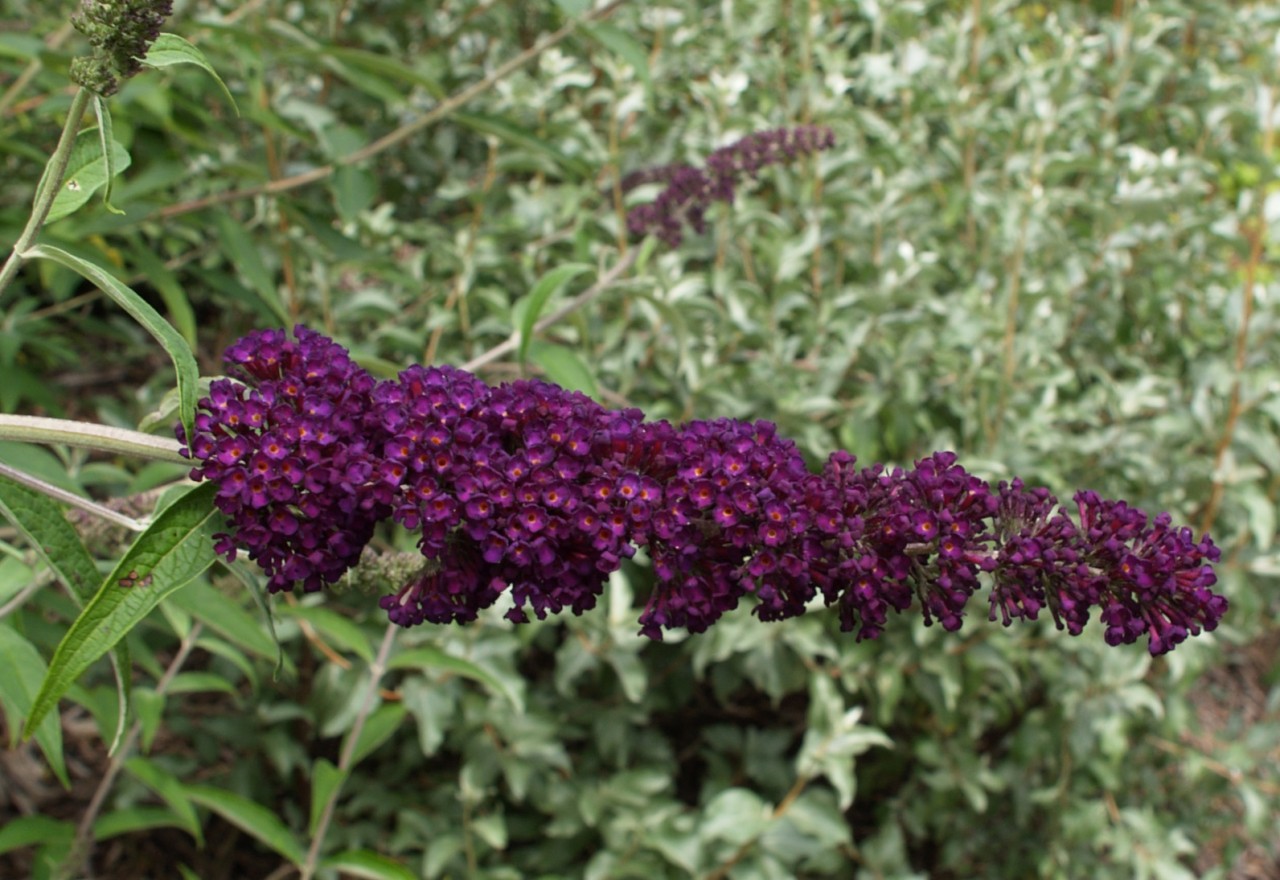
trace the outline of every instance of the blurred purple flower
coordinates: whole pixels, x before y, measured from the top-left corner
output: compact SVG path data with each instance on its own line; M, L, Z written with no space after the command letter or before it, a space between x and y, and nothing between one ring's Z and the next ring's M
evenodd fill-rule
M621 180L621 190L625 192L646 183L663 182L666 186L653 202L636 206L627 215L628 232L636 238L652 233L670 247L678 247L683 239L683 230L686 225L701 233L705 230L705 213L712 202L721 201L732 204L738 187L745 178L755 178L764 167L794 160L800 156L831 148L835 143L833 130L818 126L799 126L756 132L710 154L703 170L682 164L667 165L631 172Z

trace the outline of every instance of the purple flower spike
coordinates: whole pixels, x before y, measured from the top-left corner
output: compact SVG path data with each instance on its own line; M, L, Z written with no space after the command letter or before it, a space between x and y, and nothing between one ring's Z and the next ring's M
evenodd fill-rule
M909 469L859 468L853 455L837 451L816 475L772 423L731 420L645 423L639 410L609 411L579 393L528 379L492 389L472 374L450 367L410 367L393 382L377 383L337 344L299 326L292 341L278 329L253 333L227 350L230 379L216 380L200 403L186 454L197 462L191 477L217 482L216 505L230 519L231 533L216 535L215 551L233 560L241 547L268 573L271 590L318 590L354 565L379 522L389 518L417 534L424 565L421 573L379 603L396 624L469 622L509 590L512 621L593 608L609 575L643 546L652 562L655 583L638 620L643 634L658 640L671 627L702 633L747 596L764 622L799 616L820 597L859 640L880 635L890 613L918 606L926 623L957 631L971 597L989 583L989 618L1008 624L1048 612L1058 627L1078 636L1097 608L1107 644L1130 644L1145 635L1153 656L1219 624L1228 601L1212 591L1219 551L1210 540L1125 504L1078 492L1074 522L1049 492L1014 481L992 488L939 451ZM817 133L767 133L722 159L738 174L826 142Z

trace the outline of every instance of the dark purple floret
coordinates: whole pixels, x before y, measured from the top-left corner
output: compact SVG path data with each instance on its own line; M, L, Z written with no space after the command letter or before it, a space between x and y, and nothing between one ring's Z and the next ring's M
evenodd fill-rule
M904 611L918 598L927 625L936 619L949 631L960 628L965 604L979 586L978 573L983 568L981 552L994 502L985 483L956 466L954 453L943 452L917 462L914 471L884 470L880 465L855 471L856 460L845 452L833 455L810 489L816 511L811 571L828 604L838 606L842 629L857 632L858 639L875 637L883 630L889 610Z
M509 583L514 604L507 617L524 622L528 606L539 619L567 608L578 614L593 607L608 575L635 552L628 533L627 506L641 489L639 477L629 466L632 435L643 416L637 411L609 412L582 394L530 379L491 389L473 375L448 367L413 367L401 374L399 396L388 395L381 412L385 430L395 430L386 452L391 459L408 463L399 485L394 515L399 523L423 533L419 545L425 557L440 562L440 573L395 598L400 608L408 608L417 596L434 597L447 578L450 602L432 599L420 613L403 613L404 618L440 622L470 619L478 609L491 604ZM480 592L473 598L461 597L469 588ZM465 557L465 568L450 561Z
M372 417L373 377L351 361L347 351L329 339L299 326L292 341L280 330L255 331L226 351L229 378L213 381L208 396L200 401L188 453L197 463L191 474L193 480L213 480L219 487L215 503L228 519L232 532L218 536L218 551L233 560L241 547L267 572L271 591L290 590L297 581L309 592L335 581L357 561L377 522L390 514L390 494L371 479L381 463L380 428Z
M641 437L648 463L648 476L662 486L663 503L650 509L646 521L633 523L634 541L646 547L654 566L656 583L640 620L643 634L659 639L662 628L685 627L694 632L703 631L750 592L757 596L756 613L765 621L798 615L815 592L804 565L801 538L809 527L810 513L803 500L808 475L802 458L792 442L778 436L773 423L721 420L689 423L677 429L664 422L646 425Z

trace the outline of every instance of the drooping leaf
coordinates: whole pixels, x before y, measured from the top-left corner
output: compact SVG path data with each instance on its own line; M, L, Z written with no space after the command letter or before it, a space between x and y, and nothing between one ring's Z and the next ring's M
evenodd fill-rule
M534 327L549 299L572 279L593 269L592 265L581 263L568 263L557 266L546 273L534 286L527 296L517 303L514 310L519 333L518 361L523 364L527 358L527 354Z
M93 100L95 112L99 123L100 143L105 164L105 179L103 187L103 204L107 211L114 214L121 215L125 213L111 204L111 198L115 177L121 170L116 165L116 155L112 121L106 99L96 94Z
M224 82L201 51L197 47L176 34L161 33L151 45L146 55L143 59L143 63L156 69L183 64L190 64L199 67L205 71L216 81L238 116L239 110L234 98Z
M125 769L164 800L178 820L179 827L191 834L198 844L203 845L202 827L191 801L178 778L155 762L143 757L134 757L125 762Z
M23 257L49 259L75 271L96 285L127 312L153 336L167 352L174 363L181 405L180 416L188 437L194 436L193 422L199 376L199 370L190 347L179 333L149 304L135 292L102 267L50 245L35 245L24 253Z
M252 837L270 848L295 865L300 865L305 857L304 850L296 838L273 811L242 796L210 785L193 784L184 787L185 794L193 802L211 810Z
M114 140L106 141L109 145L109 160L104 142L108 134L96 128L80 132L72 148L65 175L45 222L51 223L71 214L88 202L95 192L107 184L111 175L120 173L131 165L131 158L127 150Z

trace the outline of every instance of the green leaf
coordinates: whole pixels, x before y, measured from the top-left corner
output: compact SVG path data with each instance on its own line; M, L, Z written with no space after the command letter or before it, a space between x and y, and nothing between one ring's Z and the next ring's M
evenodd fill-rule
M509 144L515 145L544 156L579 178L590 178L594 173L592 166L584 159L569 156L547 142L530 133L511 121L501 117L471 113L455 112L451 117L461 124L483 134L491 135Z
M212 533L219 518L211 503L217 486L204 482L164 509L147 530L138 537L67 632L57 648L27 724L28 736L83 672L128 633L164 598L186 585L214 562Z
M264 658L275 659L278 653L277 644L263 628L259 620L242 608L239 602L206 583L198 583L171 596L166 602L181 609L233 643Z
M154 40L142 62L156 69L183 64L189 64L197 66L204 70L216 81L238 116L239 110L234 98L224 82L201 51L191 43L179 36L163 32Z
M334 764L323 758L319 758L314 762L311 777L312 792L309 831L310 836L315 834L325 805L348 776L347 772L338 769Z
M607 24L580 25L579 29L619 57L634 69L648 91L652 89L647 49L627 32L616 26Z
M171 773L149 759L142 757L134 757L125 762L125 770L155 792L169 807L177 819L178 826L189 833L203 847L202 828L195 810L180 780Z
M287 606L283 605L278 608L279 617L290 617L307 621L327 640L354 653L367 663L372 663L374 658L374 650L369 637L359 626L347 618L327 608L304 606Z
M211 786L194 784L185 786L185 793L192 801L213 811L249 835L270 848L295 865L301 865L305 858L304 850L295 837L274 812L240 795Z
M535 339L529 346L529 357L532 362L542 369L548 380L566 389L580 391L594 398L599 397L599 388L591 370L577 352L567 347Z
M439 99L447 96L447 91L438 80L411 67L384 52L377 52L364 49L340 46L330 44L323 47L322 54L330 58L337 59L352 67L361 68L379 74L388 79L399 80L403 83L420 86L435 98Z
M91 599L100 580L97 565L57 503L39 492L0 477L0 511L18 528L41 559L69 589L77 608L81 608ZM121 642L112 651L112 664L118 699L117 725L109 749L113 753L123 736L131 689L131 669L127 644ZM38 735L37 740L44 748L44 742ZM41 660L42 676L45 668Z
M376 853L363 850L351 850L323 859L319 868L337 871L344 875L371 880L415 880L418 875L409 870L398 862Z
M379 747L397 731L407 715L407 709L401 704L395 703L381 706L369 716L361 731L352 755L350 767L353 767Z
M343 223L348 224L355 222L361 213L371 206L378 193L377 177L367 170L350 165L339 165L328 183L334 196L335 206Z
M56 820L41 814L10 819L0 829L0 855L16 849L44 844L58 844L69 848L74 838L75 826L73 822Z
M95 113L98 119L102 154L105 161L105 183L103 189L103 204L107 211L122 216L125 212L110 204L115 176L122 170L117 168L115 160L116 155L112 121L106 100L98 95L94 95L94 103Z
M535 285L527 296L515 305L514 310L520 335L518 354L518 363L525 363L534 328L548 300L574 278L592 270L593 266L582 263L569 263L560 265L546 273Z
M223 252L235 268L243 275L262 302L282 325L287 326L292 322L280 298L274 278L263 259L257 242L245 227L225 211L217 211L212 216L220 238Z
M13 740L21 727L21 719L27 717L47 668L38 650L6 623L0 622L0 669L6 670L0 677L0 704L3 704L6 723ZM51 767L64 787L70 788L70 781L66 773L60 722L56 715L51 714L40 723L35 738Z
M0 512L23 533L32 548L79 600L81 605L91 599L101 579L95 561L83 544L74 528L66 518L60 505L41 493L0 476Z
M73 145L65 176L45 222L51 223L74 212L88 202L94 193L108 182L110 173L118 173L129 167L132 159L123 146L111 140L109 160L104 147L105 133L100 134L100 128L82 130Z
M705 818L700 824L699 835L704 841L723 840L735 845L741 845L753 839L763 832L769 824L771 809L755 792L742 788L730 788L722 791L707 804L703 811Z
M556 3L567 16L574 17L579 17L587 13L590 8L591 4L590 0L556 0Z
M154 828L175 827L182 827L178 817L168 808L150 806L137 806L128 808L114 810L104 815L93 824L94 839L100 841L121 835Z
M193 671L181 673L174 677L166 693L170 695L207 692L220 692L228 694L238 701L239 693L237 687L226 679L223 674L211 672Z
M397 654L389 660L387 670L408 669L442 669L471 679L485 685L494 693L503 697L523 714L523 703L518 694L509 684L473 662L448 654L431 646L419 646Z
M55 247L47 245L34 245L22 255L27 258L45 258L59 263L78 273L96 285L126 311L154 337L169 354L174 364L181 405L180 416L188 437L194 436L193 421L199 377L199 370L191 349L177 331L146 301L102 267Z
M332 46L316 40L293 25L278 18L270 18L267 24L274 36L291 42L304 48L300 50L287 51L284 56L297 55L314 61L366 94L381 101L388 106L398 106L405 103L407 95L405 89L384 79L379 70L370 65L357 63L349 65L347 61L353 60L353 56L347 51L339 54L331 52Z

